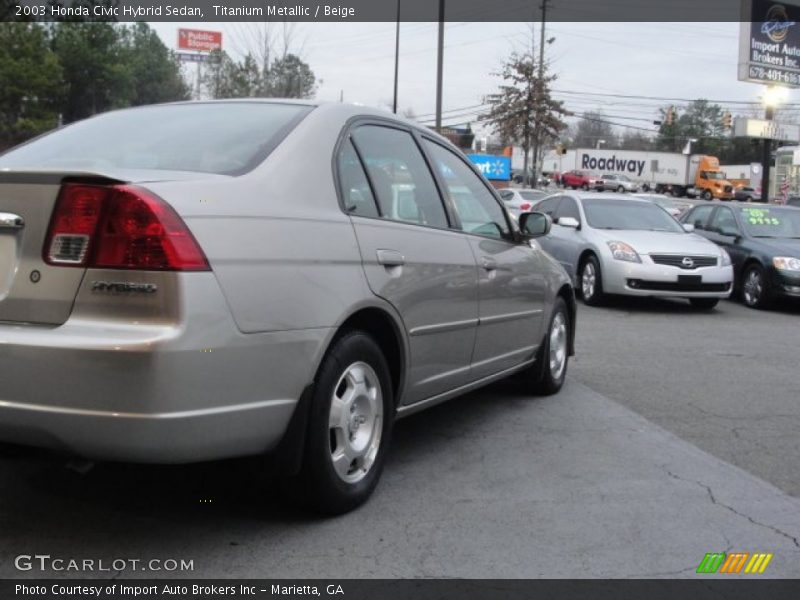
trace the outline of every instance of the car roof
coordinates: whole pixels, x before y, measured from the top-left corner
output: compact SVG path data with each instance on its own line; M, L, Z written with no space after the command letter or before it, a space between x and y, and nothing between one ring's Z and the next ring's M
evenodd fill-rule
M599 199L608 200L624 200L632 202L651 204L650 200L633 196L629 194L607 193L583 193L579 194L569 194L576 197L582 201L585 200Z

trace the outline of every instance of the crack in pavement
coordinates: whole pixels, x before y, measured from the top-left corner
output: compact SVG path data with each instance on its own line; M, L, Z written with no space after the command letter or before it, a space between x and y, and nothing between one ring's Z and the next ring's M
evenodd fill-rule
M699 481L684 478L679 476L663 466L664 469L669 476L677 480L697 485L705 489L712 504L722 507L739 516L746 519L753 524L760 527L766 528L792 541L795 547L800 548L800 542L797 537L791 535L774 526L759 522L749 516L739 512L735 508L723 503L716 498L711 487Z

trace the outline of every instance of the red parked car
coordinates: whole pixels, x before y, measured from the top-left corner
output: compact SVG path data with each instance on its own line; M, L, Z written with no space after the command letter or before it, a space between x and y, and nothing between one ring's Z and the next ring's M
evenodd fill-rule
M566 188L576 189L580 188L584 190L595 189L603 185L603 181L601 178L586 171L575 170L562 174L562 185Z

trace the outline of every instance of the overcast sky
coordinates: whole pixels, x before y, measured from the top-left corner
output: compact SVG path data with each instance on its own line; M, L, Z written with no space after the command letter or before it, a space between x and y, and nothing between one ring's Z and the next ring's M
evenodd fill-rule
M584 110L600 108L616 122L655 130L648 122L657 117L657 108L668 102L581 95L564 92L619 94L664 97L759 101L764 86L736 81L739 23L575 23L547 23L546 37L556 39L546 47L546 56L559 80L553 86L568 108L578 113ZM336 101L343 94L345 101L371 105L392 104L395 23L299 23L294 26L293 40L319 80L318 99ZM473 120L485 95L495 91L500 79L492 76L511 52L531 46L531 25L522 23L447 23L445 28L444 123L453 124ZM400 69L399 100L401 109L412 109L416 115L433 115L435 106L437 23L402 23L400 34ZM178 27L185 27L223 31L223 45L233 56L246 47L247 32L264 24L244 23L151 23L171 49L176 46ZM788 95L788 102L797 102L800 95L795 90ZM733 115L745 112L743 107L731 107ZM538 49L539 23L534 25ZM283 25L276 23L271 26L278 32Z

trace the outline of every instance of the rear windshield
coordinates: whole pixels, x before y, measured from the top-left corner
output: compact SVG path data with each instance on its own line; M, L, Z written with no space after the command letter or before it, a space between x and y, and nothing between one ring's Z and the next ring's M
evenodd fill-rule
M583 198L582 202L588 223L592 227L596 229L661 231L681 233L685 230L662 208L654 204L647 202L624 200L600 199L589 199Z
M57 130L10 151L0 157L0 169L73 169L90 170L96 168L144 169L188 171L235 175L248 171L258 165L283 138L313 107L303 105L260 103L209 103L162 105L106 113Z

